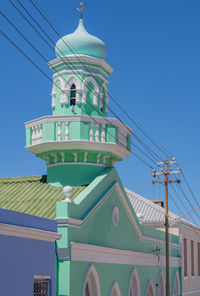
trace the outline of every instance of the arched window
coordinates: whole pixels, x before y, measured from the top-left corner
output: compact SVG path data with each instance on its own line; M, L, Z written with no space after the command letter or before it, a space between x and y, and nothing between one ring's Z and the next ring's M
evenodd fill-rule
M116 281L113 285L111 293L111 296L121 296L120 290L118 285Z
M76 87L74 83L73 83L70 89L70 106L75 106L76 104Z
M155 295L155 290L154 285L152 280L150 280L147 287L146 296L155 296L156 294Z
M163 271L160 271L159 275L158 284L158 296L165 296L165 286L164 275Z
M135 267L131 275L129 287L129 295L132 296L140 296L140 287L139 278L136 270Z
M100 296L100 287L99 282L98 275L94 266L93 264L89 269L87 273L85 283L84 285L83 296Z
M174 283L173 288L173 296L180 296L180 282L179 275L178 271L176 271Z

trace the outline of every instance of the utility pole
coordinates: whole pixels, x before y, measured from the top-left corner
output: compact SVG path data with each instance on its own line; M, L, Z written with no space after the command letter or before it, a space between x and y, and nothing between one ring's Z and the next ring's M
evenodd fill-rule
M171 161L167 160L158 163L156 164L160 167L160 171L158 173L154 168L152 171L152 177L155 178L158 176L164 176L164 180L159 178L158 180L153 179L152 182L153 184L158 183L164 183L165 185L165 236L166 256L166 296L170 296L170 284L169 265L169 230L168 211L168 184L171 183L180 183L180 179L174 180L170 180L169 177L170 174L180 174L180 167L176 168L178 169L173 171L172 166L176 165L176 162L174 156Z

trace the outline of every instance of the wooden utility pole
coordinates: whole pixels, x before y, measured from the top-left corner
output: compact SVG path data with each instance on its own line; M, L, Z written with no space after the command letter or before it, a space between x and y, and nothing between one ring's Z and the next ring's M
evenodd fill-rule
M174 159L173 157L172 161L166 160L162 162L157 163L157 165L162 168L160 168L160 172L156 172L155 168L154 170L153 168L152 173L153 178L155 178L160 175L160 176L164 176L164 181L163 179L159 179L157 180L153 179L152 182L153 184L158 183L164 183L165 185L165 235L166 255L166 296L170 296L170 283L169 264L169 230L168 211L168 184L171 183L180 183L180 179L174 180L169 180L169 174L179 174L180 172L180 168L179 166L177 171L172 170L171 164L172 165L176 165L175 157Z

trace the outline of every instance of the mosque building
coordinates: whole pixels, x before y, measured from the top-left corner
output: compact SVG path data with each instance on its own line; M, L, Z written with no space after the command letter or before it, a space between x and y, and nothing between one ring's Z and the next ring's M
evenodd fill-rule
M13 210L45 218L57 220L57 232L62 236L56 242L57 270L57 296L64 296L157 296L165 296L165 236L163 232L141 224L137 217L121 181L114 166L115 162L131 155L131 128L116 118L108 117L109 106L108 93L108 79L113 70L111 66L105 61L106 55L106 45L98 38L88 33L81 18L78 26L74 33L65 36L58 41L55 48L56 58L48 63L53 73L52 100L52 115L39 118L25 123L26 131L26 149L45 161L47 169L47 176L38 176L0 179L0 202L2 208ZM178 236L170 234L170 287L171 295L177 296L181 295L181 267Z

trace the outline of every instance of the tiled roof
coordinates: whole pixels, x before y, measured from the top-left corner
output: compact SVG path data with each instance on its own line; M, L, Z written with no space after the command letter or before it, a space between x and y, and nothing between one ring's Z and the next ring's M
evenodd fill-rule
M53 219L56 217L56 202L66 199L63 193L63 188L59 188L46 183L46 176L29 176L27 177L0 178L0 208L4 208L7 209L21 212L38 216L46 218ZM75 199L80 192L84 190L85 186L80 187L73 187L74 190L71 199Z
M141 221L144 223L154 224L157 223L164 223L165 219L165 209L140 195L128 189L125 189L127 194L134 209L137 215L141 215L142 216ZM173 220L174 219L178 218L179 216L171 212L169 212L169 219Z

